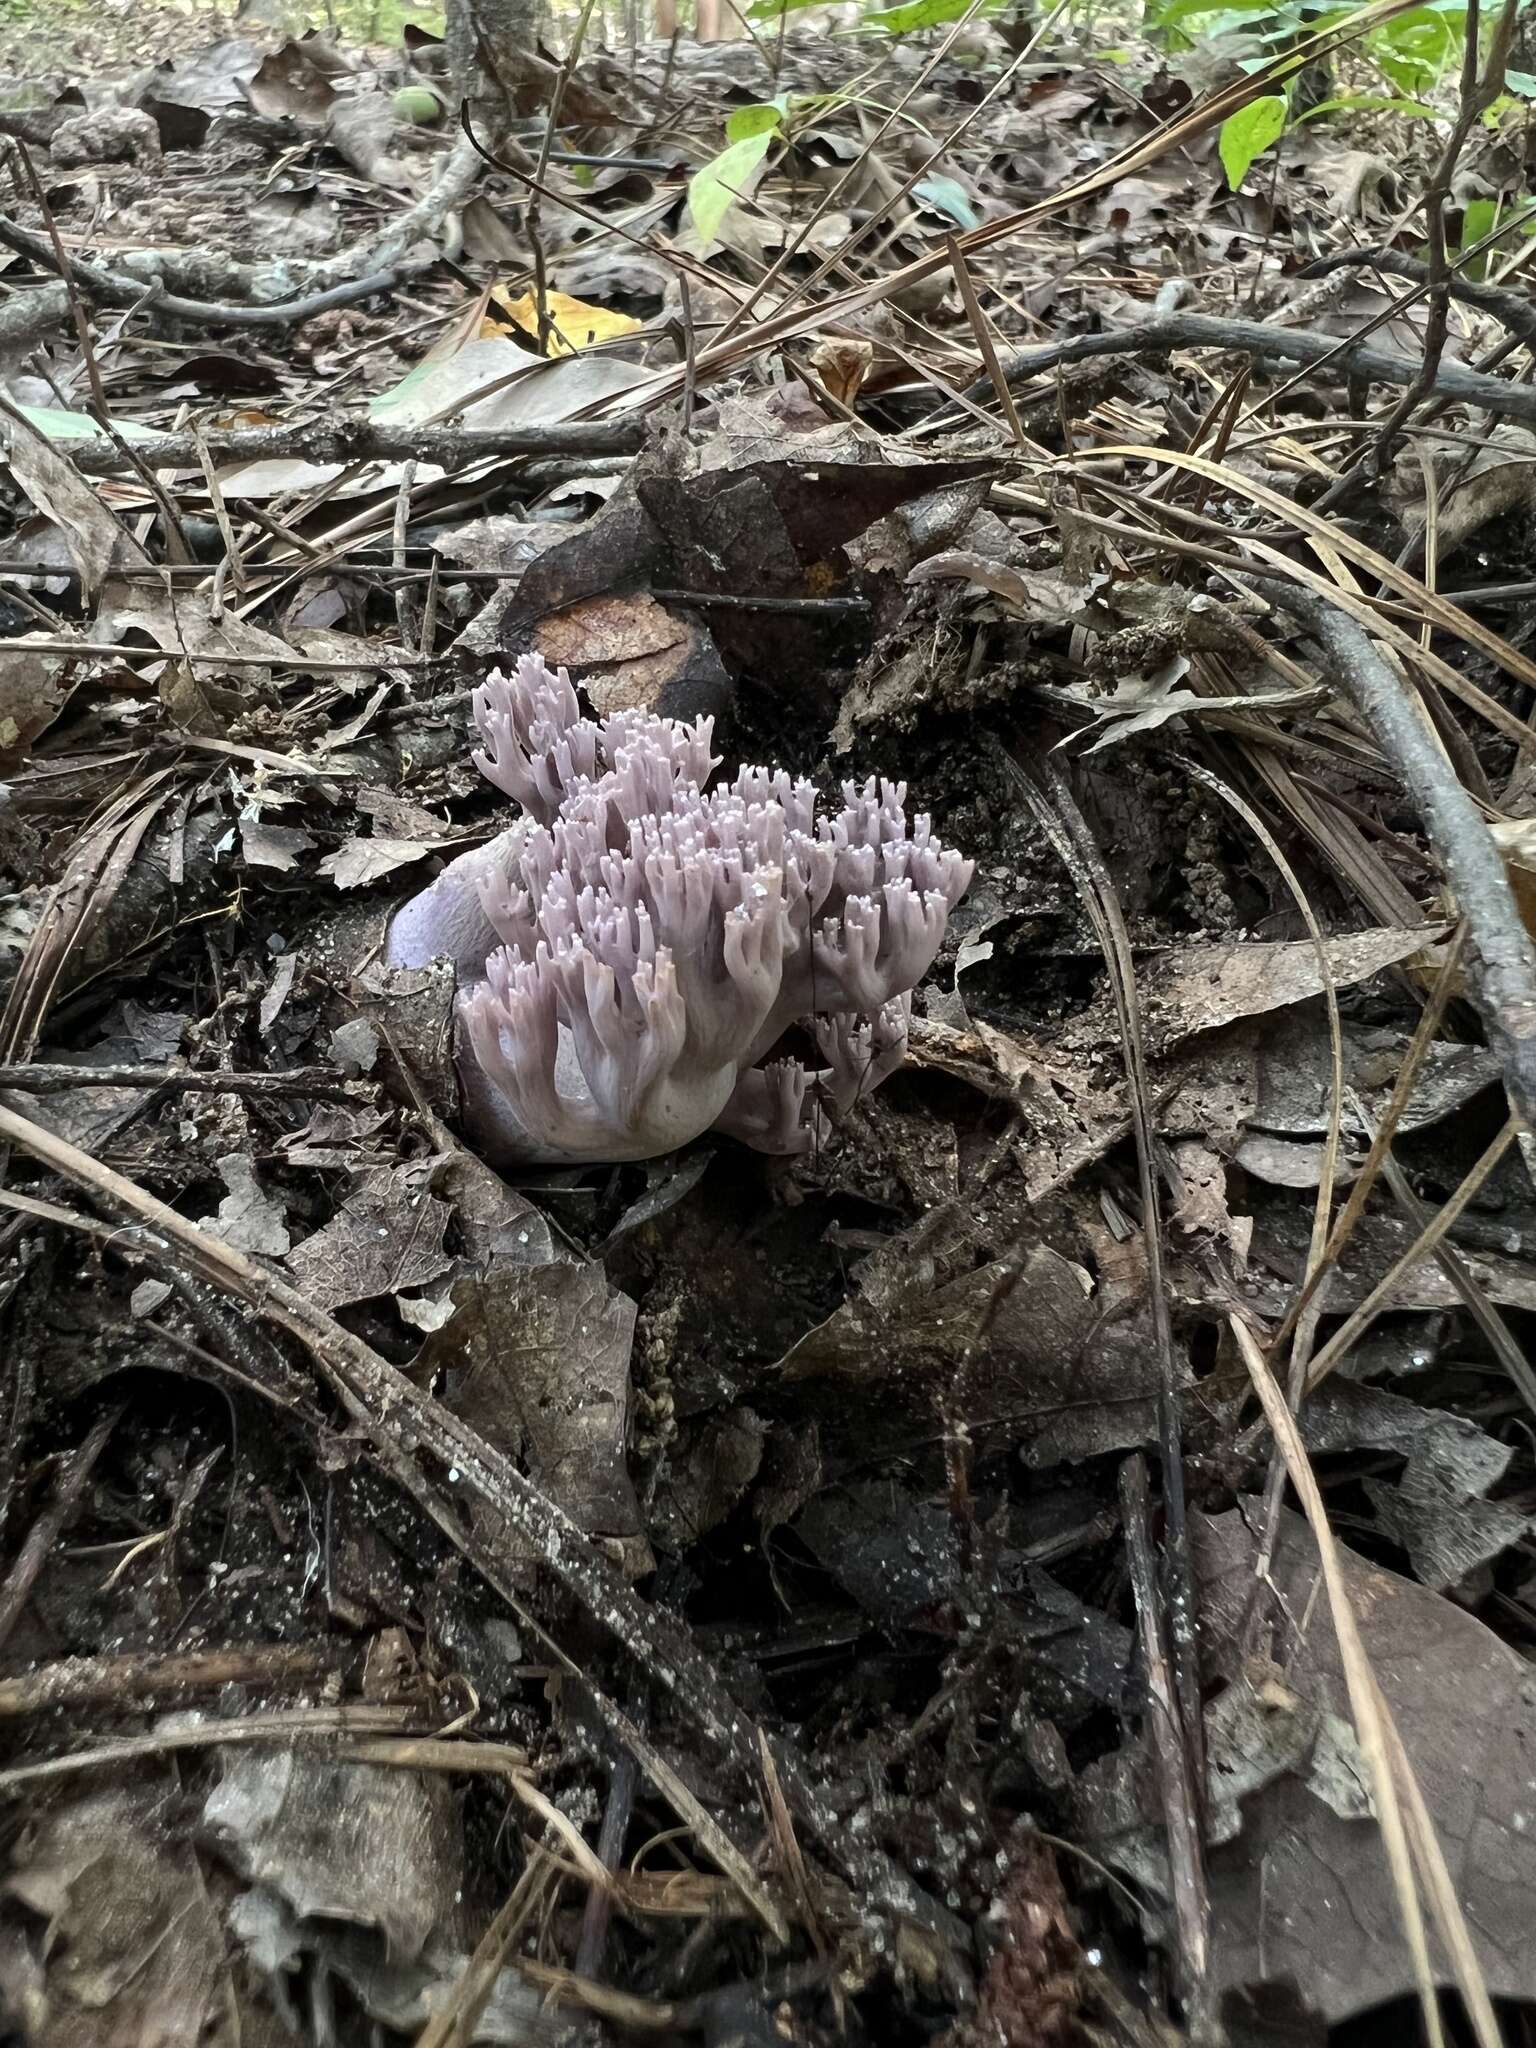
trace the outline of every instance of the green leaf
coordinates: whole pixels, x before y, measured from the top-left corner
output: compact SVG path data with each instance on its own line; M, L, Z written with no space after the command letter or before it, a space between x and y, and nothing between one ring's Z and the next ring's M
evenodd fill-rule
M1221 128L1219 136L1220 155L1231 188L1237 191L1254 161L1280 137L1286 125L1287 102L1283 95L1259 97L1228 118Z
M1160 31L1198 17L1218 13L1241 15L1247 18L1250 26L1269 18L1291 20L1299 18L1299 10L1292 6L1277 4L1277 0L1171 0L1171 4L1157 13L1154 26Z
M734 110L726 120L725 131L727 142L732 144L766 134L771 135L778 132L787 109L787 98L768 103L757 103Z
M822 0L754 0L754 4L746 9L747 19L754 21L774 21L783 15L814 5L822 4Z
M1514 70L1507 70L1505 74L1505 85L1510 92L1524 98L1536 99L1536 75Z
M88 415L63 409L18 405L18 409L38 432L50 441L65 441L101 437L103 430L96 420ZM116 433L127 440L145 439L150 437L152 430L135 421L114 420L111 425Z
M980 224L964 187L953 177L935 174L921 179L913 188L914 196L946 215L964 230L971 230Z
M692 177L688 185L688 209L702 242L706 245L713 241L728 210L740 194L742 186L762 162L775 137L776 130L765 129L733 142Z
M908 3L866 15L862 27L893 35L901 35L945 24L958 18L968 10L972 0L908 0ZM990 7L984 7L982 13L993 11Z
M1449 21L1432 7L1424 7L1388 22L1369 37L1369 52L1395 86L1408 95L1419 96L1436 84L1458 53L1460 40Z
M1405 117L1442 121L1450 117L1421 101L1397 97L1350 94L1325 100L1309 108L1297 118L1295 126L1333 112L1393 112Z
M1475 198L1466 202L1463 211L1461 235L1461 249L1469 249L1493 233L1499 219L1500 203L1492 198Z

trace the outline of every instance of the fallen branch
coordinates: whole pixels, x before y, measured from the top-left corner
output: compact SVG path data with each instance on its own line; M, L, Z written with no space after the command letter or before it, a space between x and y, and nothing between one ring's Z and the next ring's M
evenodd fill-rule
M1263 592L1319 641L1328 660L1329 676L1353 704L1420 809L1427 835L1467 923L1470 990L1500 1064L1513 1110L1536 1132L1536 948L1524 926L1500 854L1475 803L1456 776L1421 705L1363 629L1334 604L1288 583L1273 585L1266 579Z
M34 148L47 149L56 130L70 115L71 109L56 107L47 111L8 110L0 114L0 135L23 142Z
M1247 354L1255 360L1289 362L1311 367L1328 360L1354 376L1410 389L1420 380L1422 361L1359 341L1279 328L1259 322L1194 314L1177 314L1101 334L1068 338L1015 354L1003 367L1010 389L1058 367L1096 357L1138 353L1153 354L1180 348L1219 348ZM1536 389L1442 362L1431 387L1441 397L1536 426ZM990 378L982 377L962 394L973 405L993 396ZM956 406L928 421L929 426L963 417Z
M1443 281L1449 298L1489 314L1525 343L1536 342L1536 304L1526 295L1475 282L1454 271ZM1291 282L1320 278L1345 269L1370 269L1425 288L1431 283L1429 264L1422 259L1379 246L1347 249L1317 258L1294 273Z
M18 354L68 321L70 312L69 291L62 282L54 281L26 291L16 291L0 308L0 348Z
M218 464L294 459L318 464L415 460L450 470L485 460L530 456L620 456L638 453L645 436L644 422L636 420L566 422L505 430L378 426L363 420L348 420L322 425L297 423L205 434L200 439L189 432L135 436L133 450L147 467L158 469L199 469L199 446ZM109 475L132 467L122 448L107 436L92 436L55 444L82 472Z
M168 292L157 277L144 278L79 256L67 258L63 269L49 240L0 215L0 243L74 284L83 295L101 304L142 309L170 318L194 323L276 327L296 325L321 313L385 291L397 282L394 269L381 269L290 301L253 304L187 298Z
M113 291L135 284L137 299L152 289L182 296L186 310L176 316L189 319L229 318L228 312L210 310L230 299L252 311L306 301L388 272L406 276L437 262L440 252L430 238L446 216L461 204L481 171L481 160L474 148L461 138L446 154L430 189L374 235L325 258L283 258L248 264L214 251L191 249L151 249L116 252L110 272L84 258L71 259L82 283L90 271L113 278ZM8 222L10 247L19 247L52 270L56 267L47 243ZM22 330L29 336L56 322L66 308L63 298L54 297L52 321L43 322L37 310ZM4 328L16 301L0 310L0 342L14 339ZM291 311L280 324L291 324Z
M227 1093L249 1098L294 1096L342 1100L371 1098L376 1091L371 1083L348 1079L335 1070L318 1067L263 1073L229 1072L132 1065L98 1067L65 1063L0 1064L0 1093L11 1091L35 1095L52 1095L82 1088L116 1087L198 1093Z

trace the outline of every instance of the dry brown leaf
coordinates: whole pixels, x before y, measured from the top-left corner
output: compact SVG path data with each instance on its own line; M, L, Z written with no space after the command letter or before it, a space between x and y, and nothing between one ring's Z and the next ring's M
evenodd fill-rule
M378 1169L364 1173L332 1221L289 1251L286 1262L308 1298L326 1309L424 1287L451 1269L452 1263L442 1245L451 1210L425 1190L411 1169Z
M421 861L431 850L430 846L419 841L374 834L369 836L353 836L319 863L320 872L330 876L339 891L368 886L400 868Z
M1340 1553L1365 1652L1391 1708L1435 1823L1493 1995L1536 2000L1536 1951L1530 1941L1530 1900L1536 1893L1536 1831L1531 1824L1536 1728L1536 1700L1525 1661L1458 1605L1344 1549ZM1215 1985L1229 1990L1290 1979L1325 2023L1336 2024L1412 1989L1401 1926L1377 1831L1288 1773L1244 1801L1242 1834L1211 1857ZM1279 1602L1283 1679L1313 1712L1344 1722L1349 1712L1334 1634L1319 1599L1316 1546L1300 1517L1285 1512L1271 1578ZM1253 1594L1254 1538L1236 1509L1213 1519L1195 1517L1196 1557L1205 1592L1204 1625L1214 1636L1235 1626Z
M87 604L93 603L113 564L124 558L137 559L141 554L96 491L48 440L21 417L8 413L5 418L6 459L20 488L35 507L53 521L64 538L81 578L82 594Z
M11 642L7 657L0 667L0 773L10 773L24 761L32 742L51 725L67 701L69 692L63 678L69 673L69 658L47 652L17 652L26 648L27 636Z

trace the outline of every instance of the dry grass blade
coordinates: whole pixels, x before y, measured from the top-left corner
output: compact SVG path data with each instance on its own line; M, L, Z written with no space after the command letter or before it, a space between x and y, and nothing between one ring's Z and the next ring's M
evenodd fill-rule
M1293 561L1268 543L1255 539L1250 543L1256 555L1270 563L1278 578L1326 599L1395 650L1409 671L1418 670L1463 703L1524 753L1536 753L1536 742L1528 726L1424 643L1435 628L1427 618L1420 619L1417 638L1385 604L1361 594L1344 562L1328 549L1329 578ZM1483 776L1469 745L1461 747L1459 766L1465 764L1480 783ZM1314 540L1315 549L1325 555L1324 542Z
M1225 801L1252 830L1279 871L1305 923L1316 953L1325 1002L1330 1044L1330 1075L1328 1119L1323 1162L1313 1216L1303 1294L1314 1288L1324 1269L1341 1140L1345 1080L1343 1028L1327 942L1311 903L1291 863L1252 806L1220 778L1195 763L1185 761L1186 772ZM1266 1481L1259 1538L1259 1576L1268 1572L1278 1531L1284 1467L1276 1449ZM1288 1397L1294 1407L1301 1399L1312 1342L1322 1306L1320 1301L1310 1313L1296 1317L1287 1378Z
M1284 584L1280 602L1319 646L1329 679L1352 704L1416 805L1426 836L1467 927L1470 992L1499 1065L1511 1105L1528 1129L1536 1129L1536 947L1525 925L1503 857L1479 811L1440 744L1423 699L1405 683L1367 634L1333 603Z
M532 1851L513 1888L477 1944L459 1980L441 2010L434 2014L417 2038L416 2048L468 2048L481 2014L506 1963L511 1948L538 1907L555 1876L549 1860L540 1849Z
M1536 1414L1536 1377L1524 1350L1496 1305L1487 1297L1454 1247L1442 1240L1432 1254L1535 1418ZM1415 1194L1406 1175L1387 1149L1380 1158L1381 1172L1401 1210L1418 1231L1426 1231L1433 1218ZM1359 1119L1370 1129L1365 1105L1352 1095L1352 1102Z
M1332 525L1273 489L1235 470L1195 454L1137 444L1124 444L1095 450L1095 459L1117 458L1178 467L1245 498L1278 521L1297 528L1326 559L1330 552L1365 570L1411 603L1421 620L1476 649L1514 679L1536 690L1536 663L1451 601L1427 589L1421 580L1364 543L1346 529ZM1492 698L1449 670L1438 678L1449 685L1451 677L1464 701L1509 738L1528 749L1536 749L1536 737ZM1338 601L1348 601L1333 585L1318 585ZM1297 565L1286 563L1286 574L1294 573Z
M983 0L973 0L949 27L905 92L886 115L857 156L847 164L792 235L738 309L729 316L718 337L722 342L731 339L738 327L751 317L762 297L776 285L821 220L832 211L845 191L861 178L872 155L900 119L910 102L927 86L928 80L981 10ZM959 128L940 147L947 150Z
M969 267L955 237L951 235L946 238L950 252L952 269L978 349L1015 443L1022 450L1027 444L1010 387L1003 372Z
M1150 1732L1161 1792L1182 1964L1184 1998L1197 2005L1209 1966L1209 1899L1205 1873L1201 1809L1189 1783L1190 1769L1176 1674L1167 1651L1151 1537L1147 1461L1139 1451L1124 1459L1119 1474L1121 1513L1149 1706Z
M1165 1768L1159 1772L1170 1846L1179 1939L1187 1991L1194 1992L1205 1978L1209 1954L1209 1897L1203 1858L1205 1761L1196 1633L1196 1605L1189 1551L1171 1319L1164 1280L1154 1141L1133 955L1115 887L1059 770L1049 759L1028 771L1003 750L1004 766L1072 877L1103 950L1120 1027L1135 1138L1150 1307L1160 1366L1159 1433L1167 1533L1164 1554L1164 1616L1147 1606L1145 1626L1169 1630L1173 1679L1166 1702L1177 1723L1158 1737Z
M162 770L140 783L118 801L84 834L72 851L60 881L53 887L14 977L0 1021L0 1059L26 1061L36 1047L68 963L102 917L126 877L142 841L172 794L171 771Z
M295 1743L329 1739L337 1759L411 1770L434 1769L466 1775L518 1776L527 1764L526 1753L498 1743L450 1742L412 1736L393 1740L394 1731L410 1726L416 1717L413 1710L351 1702L341 1706L291 1710L229 1719L204 1719L191 1726L169 1725L145 1736L129 1737L0 1771L0 1796L8 1796L28 1785L96 1771L120 1771L125 1763L206 1748L257 1745L291 1746Z
M1454 990L1465 940L1465 924L1457 926L1441 961L1429 1002L1425 1005L1396 1076L1386 1110L1360 1170L1333 1227L1323 1258L1315 1272L1309 1275L1276 1335L1275 1342L1283 1342L1329 1268L1336 1264L1346 1242L1361 1217L1402 1116L1407 1107L1424 1060L1438 1030Z
M1466 1209L1515 1140L1521 1126L1518 1118L1509 1118L1447 1202L1369 1292L1366 1298L1315 1356L1308 1371L1308 1389L1313 1388L1332 1370L1390 1301L1401 1278L1417 1264L1431 1255Z
M1322 1496L1294 1420L1255 1339L1241 1319L1233 1315L1229 1325L1316 1542L1358 1740L1370 1775L1372 1792L1415 1975L1426 2034L1431 2043L1444 2043L1422 1905L1413 1869L1413 1858L1438 1864L1438 1874L1428 1887L1438 1932L1450 1956L1479 2048L1500 2048L1501 2036L1478 1963L1408 1760L1362 1645ZM1411 1818L1405 1822L1404 1796Z
M1328 1025L1330 1053L1330 1080L1327 1128L1304 1285L1307 1296L1313 1292L1325 1258L1340 1149L1345 1082L1343 1034L1337 994L1326 938L1312 905L1292 864L1258 813L1237 791L1215 774L1195 762L1183 760L1185 772L1228 804L1251 830L1279 871L1305 924L1316 953Z

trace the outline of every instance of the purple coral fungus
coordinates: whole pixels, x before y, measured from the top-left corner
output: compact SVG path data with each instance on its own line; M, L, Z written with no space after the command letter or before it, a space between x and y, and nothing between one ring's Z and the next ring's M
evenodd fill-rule
M391 920L385 957L398 968L450 957L458 973L458 1061L469 1132L497 1164L614 1161L657 1156L716 1126L767 1152L802 1152L815 1141L823 1106L840 1113L902 1062L912 989L931 965L973 864L933 839L926 816L907 821L904 784L844 784L841 810L818 817L816 788L781 771L749 766L710 790L712 720L687 724L633 711L586 719L567 673L530 654L507 676L494 670L472 699L482 773L520 805L525 816L489 844L459 858ZM809 1024L825 1066L812 1072L793 1059L759 1065L793 1023Z

